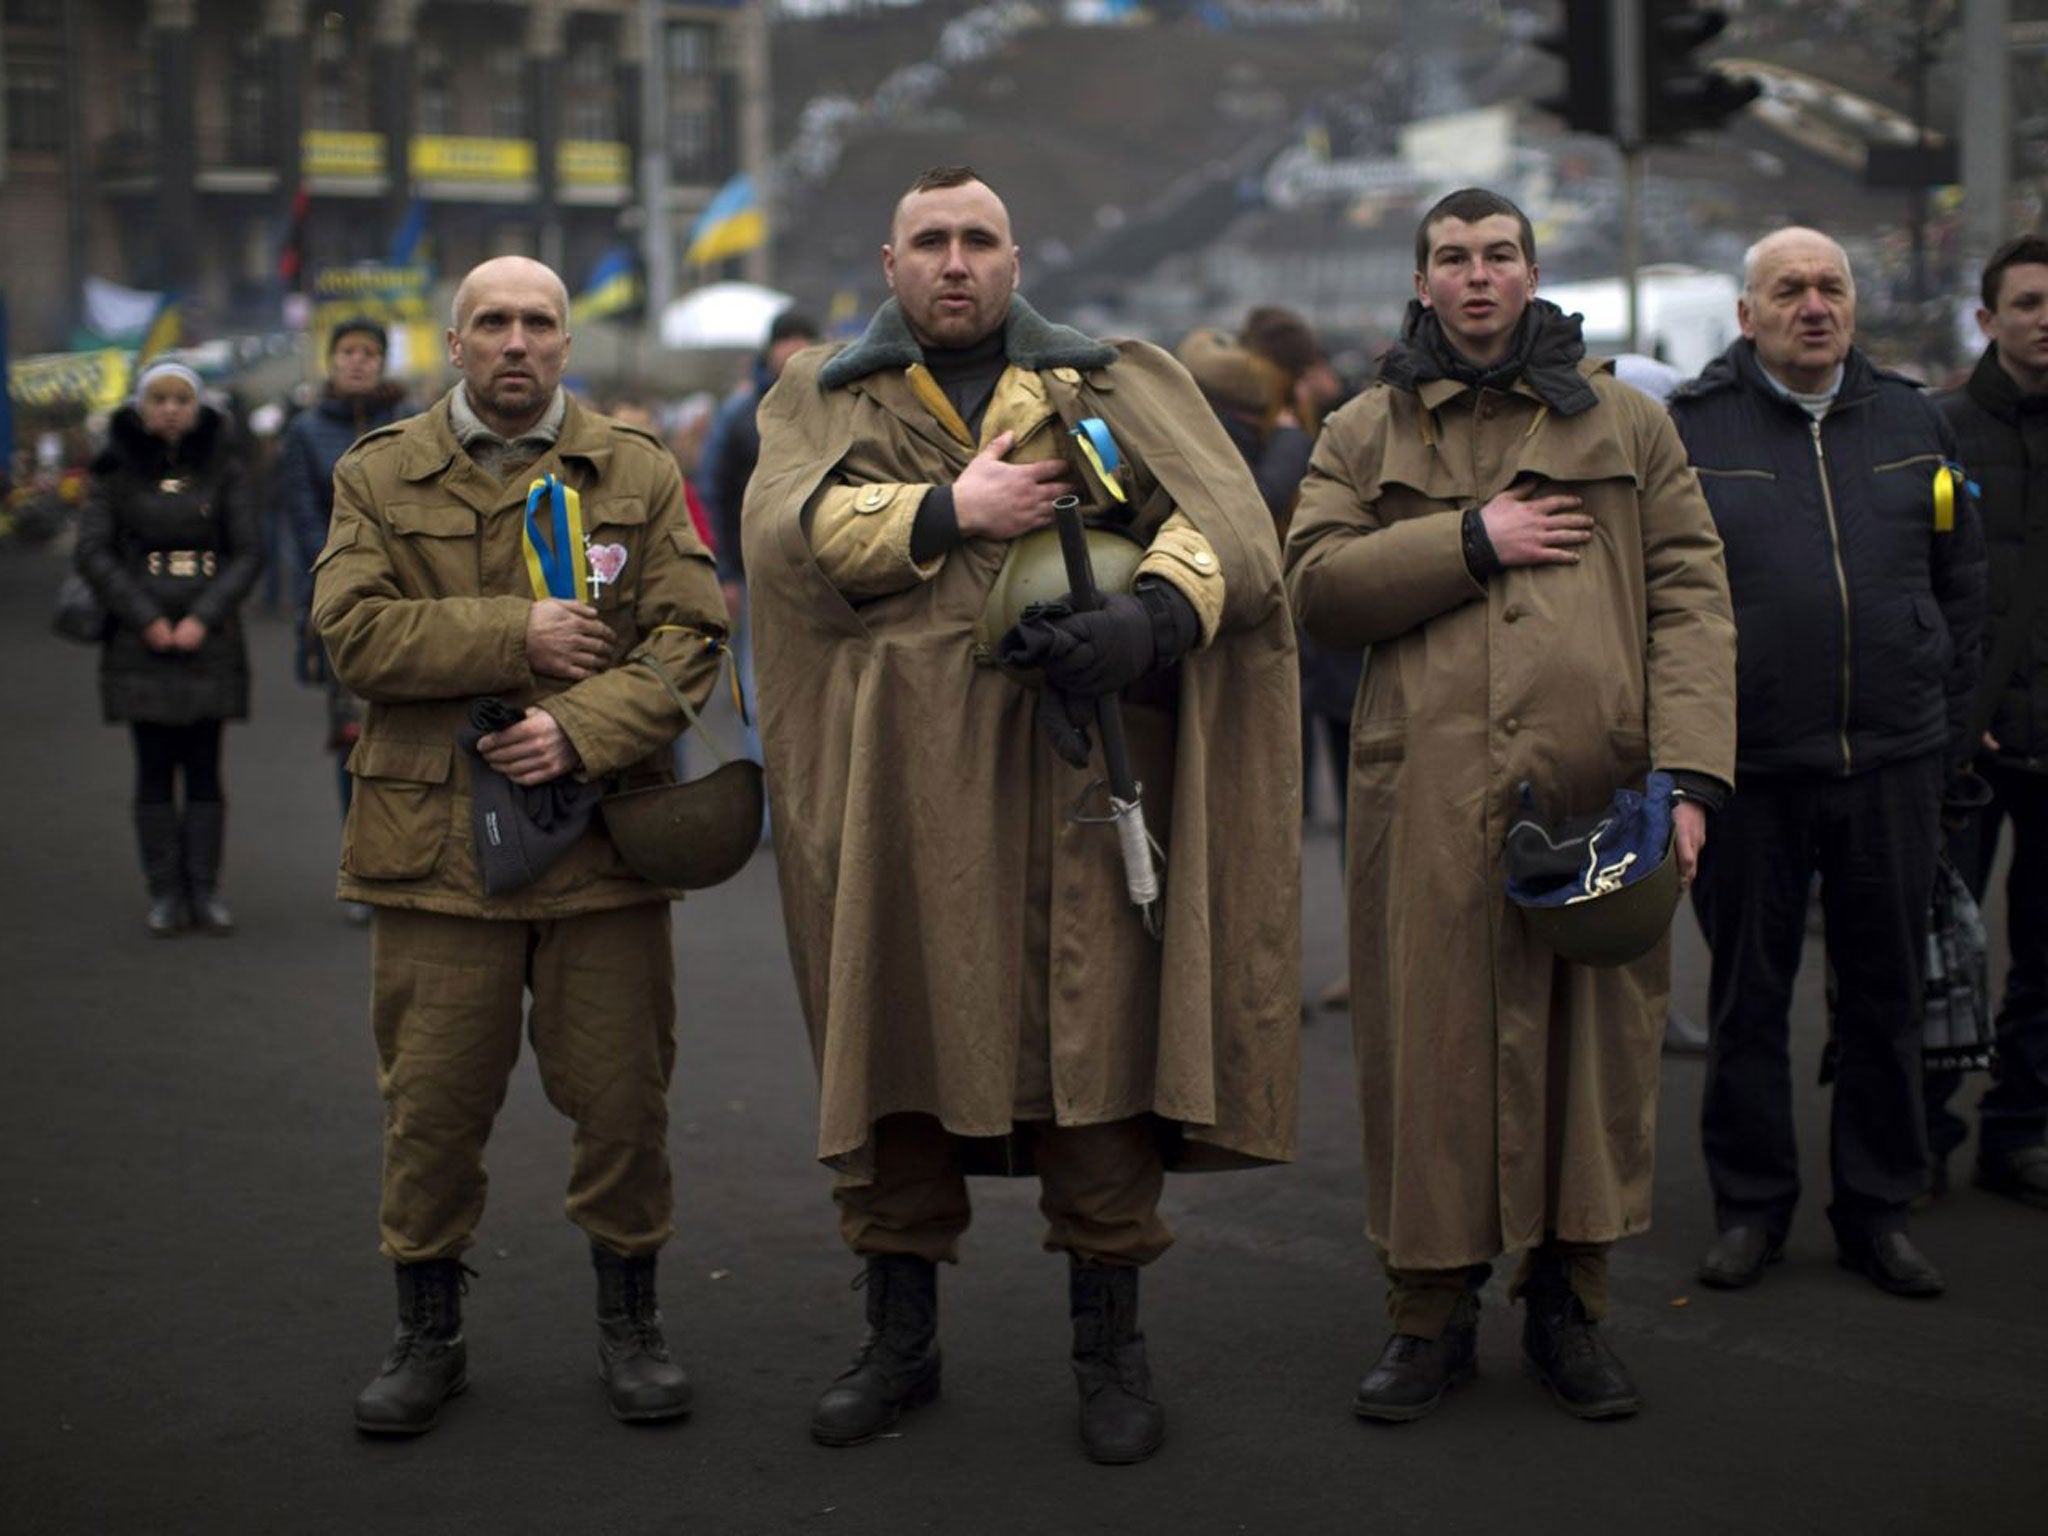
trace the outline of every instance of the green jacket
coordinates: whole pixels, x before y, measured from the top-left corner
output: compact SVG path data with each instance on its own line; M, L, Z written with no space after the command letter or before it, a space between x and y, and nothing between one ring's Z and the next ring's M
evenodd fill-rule
M672 777L669 744L687 722L657 676L635 658L653 657L695 704L709 695L727 622L710 555L687 519L680 473L667 449L641 430L588 412L571 399L557 444L529 469L502 483L478 467L456 442L446 399L419 416L367 435L337 464L331 536L316 560L312 616L342 684L368 702L363 732L349 759L355 789L343 839L339 893L346 900L471 916L541 920L667 898L627 869L597 819L578 844L534 884L509 896L485 897L472 844L469 760L455 745L476 697L494 694L519 707L539 704L558 720L583 761L579 777L645 785ZM601 585L594 603L616 636L610 668L576 684L534 675L526 658L525 629L535 598L523 551L524 510L530 482L553 471L579 492L588 544L622 544L628 555L616 581Z

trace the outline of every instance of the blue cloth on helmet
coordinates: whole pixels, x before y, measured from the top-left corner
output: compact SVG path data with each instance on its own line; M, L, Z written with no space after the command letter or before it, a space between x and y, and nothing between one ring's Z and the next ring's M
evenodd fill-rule
M1504 847L1508 897L1519 906L1541 908L1561 906L1621 889L1646 876L1662 864L1671 846L1675 786L1671 774L1656 770L1648 775L1644 789L1618 788L1606 810L1547 826L1538 819L1530 785L1521 785L1523 816L1510 826Z

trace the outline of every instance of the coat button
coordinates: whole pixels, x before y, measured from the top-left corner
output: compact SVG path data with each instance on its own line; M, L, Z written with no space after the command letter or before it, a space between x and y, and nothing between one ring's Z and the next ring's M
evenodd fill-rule
M1521 611L1518 606L1510 605L1504 610L1503 617L1504 622L1511 623L1517 622L1521 615Z
M1062 384L1074 385L1080 383L1081 375L1077 369L1070 367L1063 366L1052 369L1052 376Z
M1510 716L1504 720L1503 725L1504 731L1511 736L1519 731L1519 718Z
M1206 551L1198 551L1192 554L1191 559L1197 567L1205 570L1213 564L1213 557Z

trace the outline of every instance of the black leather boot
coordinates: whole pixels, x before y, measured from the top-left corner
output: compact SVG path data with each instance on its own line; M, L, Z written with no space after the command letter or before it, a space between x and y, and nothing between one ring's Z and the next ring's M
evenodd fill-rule
M369 1434L416 1435L435 1426L443 1402L466 1389L466 1345L461 1330L461 1296L466 1286L463 1268L456 1259L395 1264L399 1321L392 1348L379 1373L356 1399L354 1411L357 1429Z
M1352 1410L1360 1417L1383 1422L1406 1422L1419 1419L1434 1408L1450 1388L1470 1382L1476 1375L1476 1329L1479 1310L1479 1294L1468 1289L1461 1295L1442 1334L1434 1340L1396 1332L1389 1337L1377 1362L1358 1384Z
M851 1365L816 1401L811 1426L812 1439L826 1446L845 1447L865 1443L895 1424L903 1411L935 1400L940 1391L941 1357L936 1344L936 1265L914 1255L872 1255L854 1286L865 1289L868 1332Z
M234 932L234 917L216 895L225 833L225 805L219 802L187 802L182 823L184 872L194 929L210 935L223 936Z
M1070 1255L1070 1304L1073 1326L1072 1362L1079 1393L1079 1431L1087 1458L1100 1464L1130 1464L1155 1454L1163 1441L1163 1412L1154 1399L1143 1334L1138 1330L1139 1270L1135 1267L1088 1263Z
M656 1291L656 1256L652 1253L624 1258L594 1244L591 1251L598 1284L599 1367L614 1417L626 1422L657 1422L686 1416L692 1409L692 1388L682 1368L673 1362L663 1335Z
M188 925L179 816L175 804L169 802L135 804L133 812L150 905L146 920L149 932L156 937L171 937L183 931Z
M1566 1286L1538 1288L1533 1284L1524 1290L1523 1349L1533 1369L1565 1411L1583 1420L1625 1417L1639 1412L1642 1402L1626 1369L1586 1311L1582 1300Z

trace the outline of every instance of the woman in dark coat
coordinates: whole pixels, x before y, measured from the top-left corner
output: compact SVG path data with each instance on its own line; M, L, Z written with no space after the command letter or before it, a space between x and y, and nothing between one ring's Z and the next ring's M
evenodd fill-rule
M260 533L225 417L200 400L198 376L178 363L158 363L141 372L134 403L115 412L106 447L93 465L93 483L76 546L75 563L112 618L99 669L103 715L131 727L136 763L135 820L150 901L150 932L167 937L191 925L216 935L231 932L234 919L216 895L226 820L220 766L223 721L248 715L248 666L237 610L261 571ZM181 775L184 793L182 813L175 792Z

